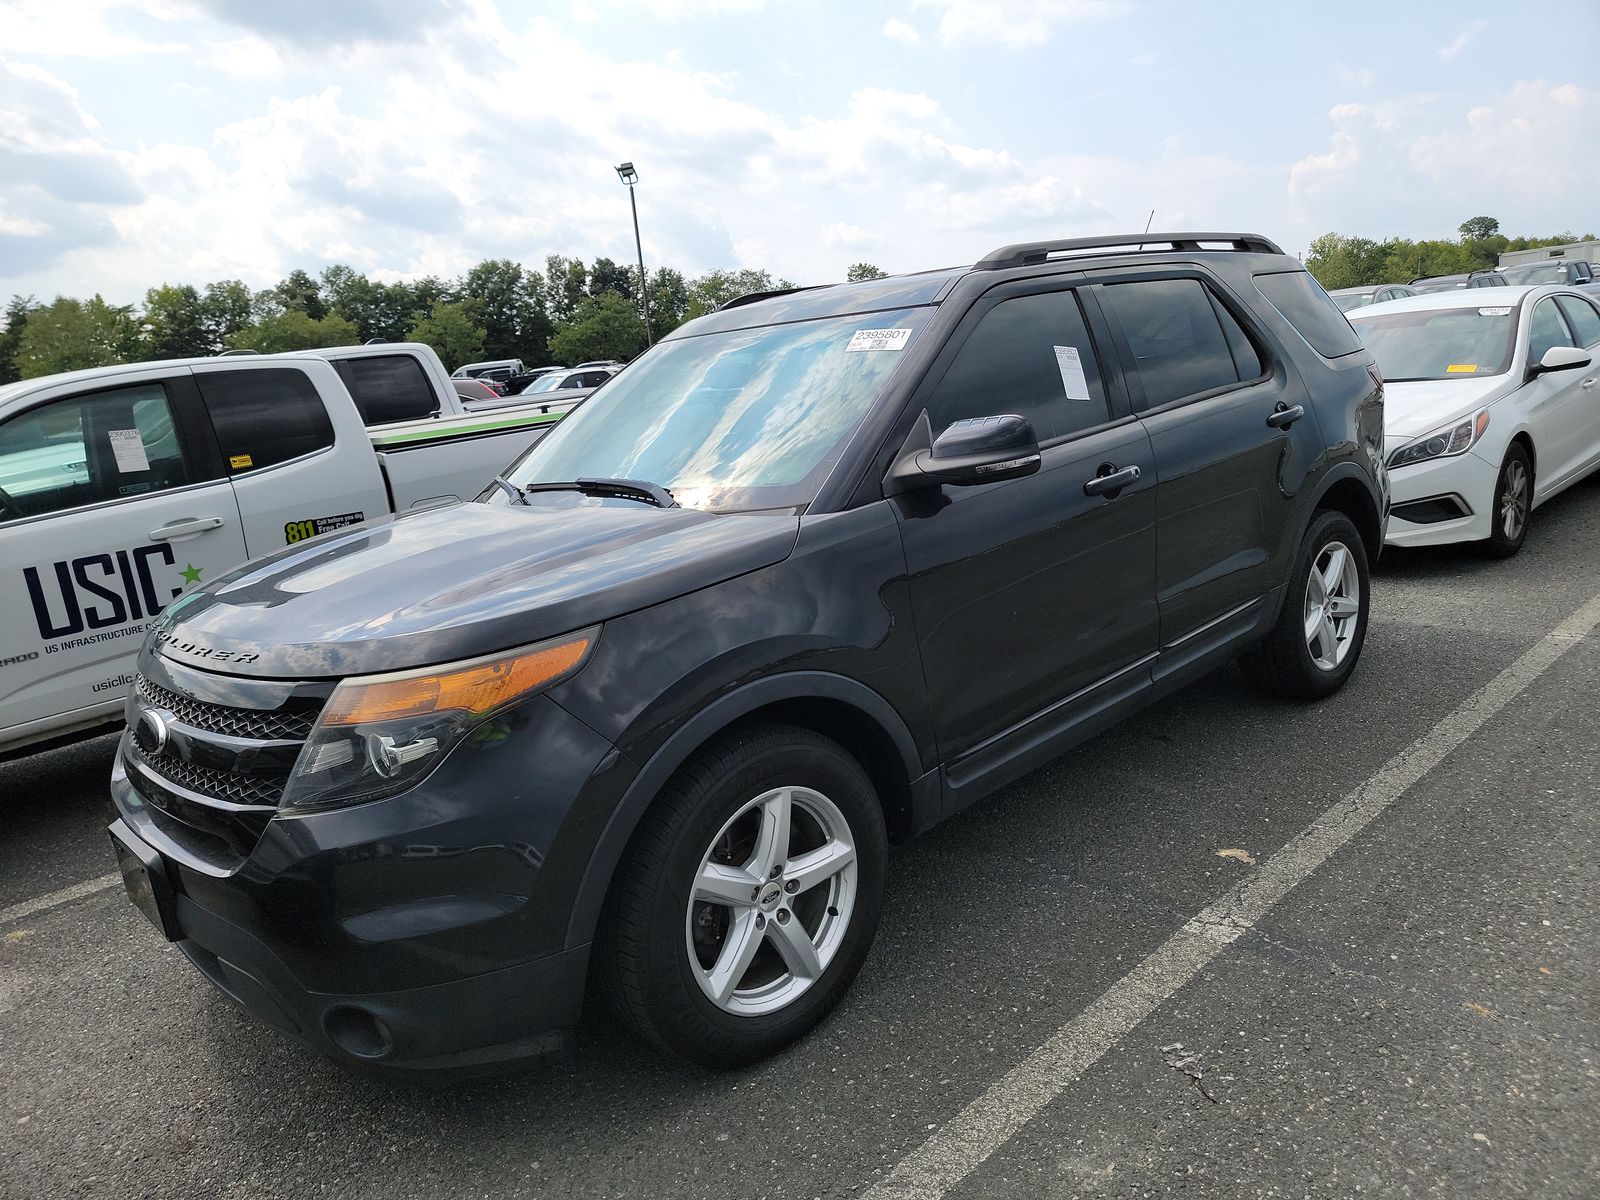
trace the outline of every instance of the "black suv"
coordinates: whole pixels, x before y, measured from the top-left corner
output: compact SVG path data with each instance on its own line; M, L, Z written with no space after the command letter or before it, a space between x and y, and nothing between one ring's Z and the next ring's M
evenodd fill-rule
M470 1072L552 1048L574 1027L589 989L656 1045L713 1065L750 1062L808 1031L839 998L867 956L883 905L887 845L931 826L1137 709L1241 654L1248 675L1289 698L1320 699L1342 686L1360 655L1386 516L1381 379L1345 318L1295 260L1255 234L1143 235L1003 247L974 266L736 301L673 332L559 425L475 503L356 526L285 548L174 602L144 648L111 787L120 818L111 828L132 897L203 974L252 1012L344 1062L414 1072Z

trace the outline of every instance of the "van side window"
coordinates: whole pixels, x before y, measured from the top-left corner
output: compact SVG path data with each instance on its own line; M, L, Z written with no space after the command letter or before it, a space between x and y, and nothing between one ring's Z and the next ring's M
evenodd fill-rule
M1234 320L1216 304L1204 284L1195 279L1160 279L1107 285L1103 293L1118 319L1133 355L1136 375L1144 390L1144 408L1154 408L1191 396L1240 383L1242 379L1255 379L1261 374L1259 358ZM1236 366L1236 354L1222 325L1224 315L1235 330L1243 362Z
M183 486L197 478L184 455L167 390L157 382L61 398L20 413L0 424L0 523L100 502L126 499Z
M333 365L352 397L366 425L372 426L431 417L438 409L434 391L419 361L410 355L367 356L338 360Z
M334 432L318 391L304 372L290 367L215 372L197 371L195 377L218 440L224 462L232 475L260 469L333 446Z
M1099 364L1075 292L1066 290L1010 298L987 310L967 338L929 400L928 413L935 435L961 419L1016 413L1030 421L1041 444L1105 423L1110 416ZM1075 351L1083 376L1081 386L1072 370L1057 351Z

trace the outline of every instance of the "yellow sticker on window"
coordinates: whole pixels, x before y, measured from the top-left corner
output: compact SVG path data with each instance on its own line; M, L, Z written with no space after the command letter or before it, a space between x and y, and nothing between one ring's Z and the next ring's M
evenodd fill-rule
M1478 368L1476 364L1451 364L1446 367L1447 373L1466 373L1471 374L1476 372Z
M251 455L234 455L229 458L230 468L235 469L249 468L254 464ZM1450 368L1454 370L1457 368Z

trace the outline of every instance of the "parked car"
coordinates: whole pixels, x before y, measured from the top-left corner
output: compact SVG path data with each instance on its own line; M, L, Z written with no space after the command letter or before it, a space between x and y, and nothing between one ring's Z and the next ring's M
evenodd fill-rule
M1417 290L1407 285L1397 284L1382 284L1333 290L1329 294L1342 311L1348 313L1353 310L1368 305L1420 294Z
M371 518L471 499L560 417L531 405L478 416L466 411L430 347L403 343L304 352L130 364L33 379L0 388L0 610L11 614L0 650L0 757L120 725L140 640L157 616L182 593L251 557Z
M524 391L530 384L545 375L553 372L567 370L558 364L538 367L525 368L519 373L510 375L504 382L502 395L517 395Z
M1471 542L1495 557L1514 554L1524 543L1533 509L1600 467L1600 422L1595 357L1600 351L1600 306L1572 288L1510 287L1491 296L1466 290L1399 301L1351 313L1351 321L1375 356L1386 382L1385 448L1394 497L1387 541L1402 546Z
M497 402L502 399L503 394L482 380L469 378L452 378L451 382L455 390L464 402L480 402L484 401Z
M1587 260L1571 259L1513 265L1500 268L1499 272L1509 285L1531 285L1546 284L1565 285L1580 290L1600 290L1600 279L1595 274L1593 266Z
M520 359L503 359L464 364L451 373L451 378L467 378L480 379L494 387L503 395L506 391L507 380L524 375L525 369Z
M609 367L594 367L580 370L562 370L547 373L536 379L509 401L518 405L538 406L540 410L557 416L569 411L615 374L617 369ZM466 403L471 411L481 412L496 408L495 402L473 400ZM508 403L502 398L500 404Z
M1345 684L1361 653L1386 509L1381 381L1349 323L1295 259L1257 234L1136 234L1001 247L973 267L797 291L721 309L677 328L553 429L476 503L362 527L240 567L168 610L144 648L112 779L115 842L132 898L200 971L258 1016L344 1062L414 1075L476 1069L556 1047L579 1017L587 981L656 1046L714 1066L752 1062L804 1034L837 1002L867 957L884 901L887 843L923 831L1139 708L1243 653L1247 675L1290 699L1325 699ZM164 1023L183 1021L182 1003L162 1002Z
M1468 273L1433 277L1425 277L1412 280L1410 285L1417 294L1421 294L1453 290L1460 288L1479 288L1507 286L1507 280L1496 270L1483 270Z

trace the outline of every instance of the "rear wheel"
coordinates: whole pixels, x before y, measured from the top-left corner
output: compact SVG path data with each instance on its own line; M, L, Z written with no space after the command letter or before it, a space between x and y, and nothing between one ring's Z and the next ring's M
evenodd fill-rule
M842 996L867 956L881 912L887 851L881 808L867 775L840 746L808 730L773 723L738 732L706 748L682 770L647 813L621 866L607 909L599 960L600 978L610 1005L636 1031L662 1048L706 1065L735 1067L770 1055L814 1027Z
M1532 504L1533 490L1533 469L1527 450L1521 442L1513 441L1508 448L1501 467L1492 504L1490 537L1477 545L1486 556L1497 558L1510 557L1519 551L1526 537Z
M1328 511L1316 515L1302 540L1277 624L1267 638L1240 661L1248 678L1276 695L1302 700L1318 700L1340 689L1353 670L1363 647L1370 603L1369 569L1363 543L1355 526L1342 512Z

